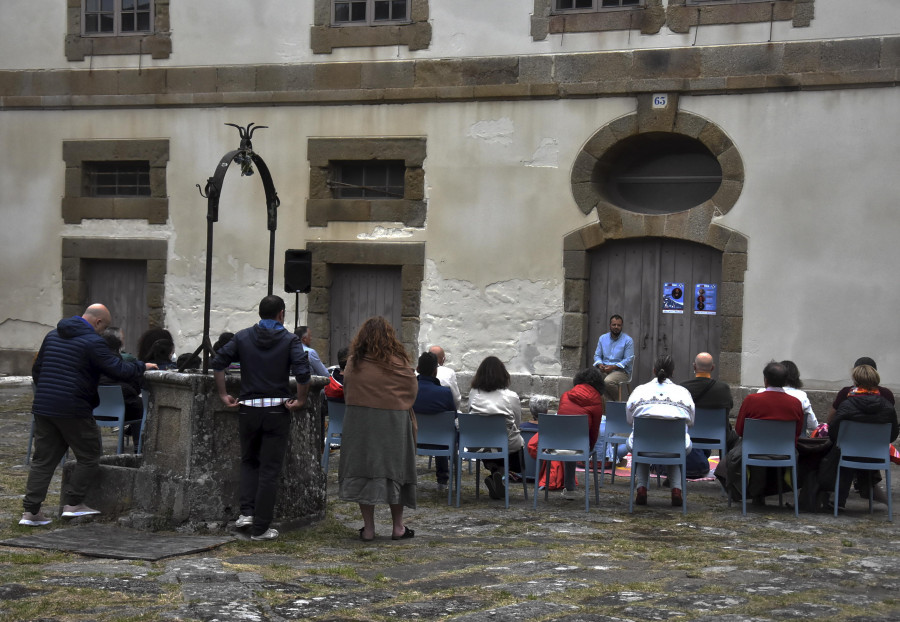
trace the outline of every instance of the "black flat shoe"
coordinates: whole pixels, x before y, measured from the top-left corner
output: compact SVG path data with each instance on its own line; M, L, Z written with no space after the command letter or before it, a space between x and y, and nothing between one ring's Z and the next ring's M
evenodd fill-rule
M404 532L401 536L392 535L392 540L396 540L407 539L413 538L415 534L414 530L409 529L408 527L404 527Z
M359 529L359 537L361 541L366 542L370 542L374 540L374 536L371 538L365 538L363 534L364 532L364 527Z

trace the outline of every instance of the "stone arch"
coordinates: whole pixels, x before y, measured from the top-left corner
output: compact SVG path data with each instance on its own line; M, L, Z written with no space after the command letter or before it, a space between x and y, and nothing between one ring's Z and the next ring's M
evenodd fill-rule
M578 206L586 214L596 208L598 221L572 232L564 237L564 313L562 329L561 360L563 375L574 374L586 361L590 267L589 252L610 240L647 237L663 237L700 243L722 251L722 277L719 312L722 317L721 353L717 366L720 380L739 385L741 373L744 274L746 270L748 239L742 234L712 221L728 212L736 202L744 183L743 163L735 145L717 125L697 115L677 111L677 95L670 95L670 108L659 110L652 108L650 95L638 96L638 111L611 121L590 138L575 161L571 177L573 193ZM651 131L669 131L687 135L702 141L718 159L724 172L722 185L713 197L699 206L677 213L655 215L630 212L605 201L593 179L595 167L605 152L619 141L635 134Z

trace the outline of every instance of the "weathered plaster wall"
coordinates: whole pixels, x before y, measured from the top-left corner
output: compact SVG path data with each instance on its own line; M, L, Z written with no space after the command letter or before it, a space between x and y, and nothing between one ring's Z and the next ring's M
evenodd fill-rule
M515 0L430 0L428 17L434 31L428 49L411 52L404 46L360 48L336 48L332 54L313 55L310 46L310 27L313 22L313 0L270 0L264 3L228 3L224 10L220 0L171 0L170 9L173 37L171 57L164 59L141 58L143 66L181 66L260 63L324 62L358 60L390 60L398 58L436 58L688 46L695 42L695 32L676 34L664 26L657 35L641 35L639 30L551 35L539 42L531 38L532 1ZM75 62L65 60L62 32L48 36L47 24L66 26L66 0L4 0L0 5L0 40L28 41L28 46L13 46L0 57L0 69L137 67L137 56L98 56ZM836 38L895 33L900 22L900 5L894 0L855 0L851 2L820 0L815 3L815 16L809 27L795 28L788 22L775 22L771 32L772 41ZM702 26L696 37L697 45L770 41L770 27L768 23Z
M787 93L735 97L683 98L682 108L715 119L740 149L746 170L746 184L737 205L719 222L749 237L748 269L745 276L742 381L746 384L761 384L761 369L771 358L796 361L807 385L814 388L834 388L846 385L853 360L866 354L875 358L887 383L900 381L900 354L894 346L900 339L900 328L893 313L898 301L893 274L898 224L896 178L886 174L881 164L900 160L893 109L900 104L898 88L873 91L852 90L808 93L800 98Z

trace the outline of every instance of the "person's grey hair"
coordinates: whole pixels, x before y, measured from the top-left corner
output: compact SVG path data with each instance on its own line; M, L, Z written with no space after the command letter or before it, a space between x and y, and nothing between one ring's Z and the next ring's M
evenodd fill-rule
M529 400L529 409L535 419L540 414L547 414L548 412L550 402L554 399L553 397L548 395L537 394L531 396Z

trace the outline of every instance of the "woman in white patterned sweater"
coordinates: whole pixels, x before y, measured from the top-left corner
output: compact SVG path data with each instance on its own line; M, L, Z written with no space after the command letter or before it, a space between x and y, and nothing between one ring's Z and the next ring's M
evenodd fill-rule
M683 419L687 427L692 426L694 421L694 405L692 397L687 389L671 381L674 370L674 362L670 354L659 355L654 364L654 373L657 377L647 383L640 385L631 393L626 406L627 421L633 426L635 418ZM635 476L637 488L635 494L635 504L640 505L647 505L647 488L649 480L649 465L645 463L636 464ZM683 502L682 489L674 487L676 482L681 482L681 467L677 465L669 465L669 481L673 483L671 491L672 506L680 507ZM685 444L687 451L691 449L690 437L685 428ZM629 450L633 445L633 431L628 441Z

